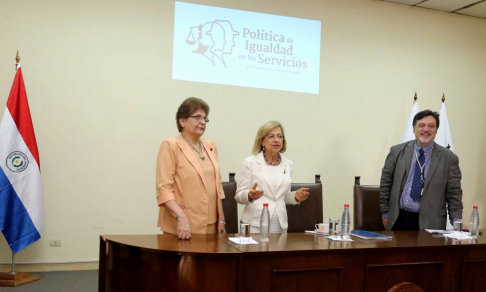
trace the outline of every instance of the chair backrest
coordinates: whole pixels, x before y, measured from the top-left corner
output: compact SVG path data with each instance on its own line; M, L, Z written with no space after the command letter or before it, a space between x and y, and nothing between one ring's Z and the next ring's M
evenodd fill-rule
M309 188L309 192L310 194L307 200L298 205L287 205L288 220L289 224L288 228L288 232L303 232L306 230L314 230L315 228L314 224L323 222L322 189L322 185L320 181L320 175L316 175L316 183L292 183L291 190L293 191L303 187ZM238 233L238 215L237 204L234 198L237 188L237 184L235 181L235 173L229 173L229 182L223 182L223 187L226 197L223 201L223 208L225 216L227 233Z
M355 176L354 194L353 198L354 204L353 229L359 230L376 231L385 231L382 221L382 217L379 206L379 186L375 185L360 185L360 176Z
M315 223L322 223L323 221L322 189L322 185L320 179L320 175L315 175L315 183L292 183L291 190L294 191L302 187L309 188L309 192L310 194L307 200L298 205L287 205L288 223L288 232L303 232L306 230L315 230Z
M226 228L226 233L238 233L238 216L237 203L234 198L236 194L237 186L235 179L235 173L229 173L229 182L223 182L223 189L225 194L225 198L222 202L224 214L225 214Z

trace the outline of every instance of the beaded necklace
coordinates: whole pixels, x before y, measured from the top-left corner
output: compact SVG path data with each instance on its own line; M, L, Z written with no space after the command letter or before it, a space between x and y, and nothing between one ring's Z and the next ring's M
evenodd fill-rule
M202 143L199 139L199 141L200 151L197 150L188 140L183 134L180 134L183 138L195 152L197 152L200 159L204 161L205 159Z
M278 158L276 162L274 163L270 162L267 158L265 154L265 150L263 150L263 153L264 159L267 164L267 165L276 166L280 164L281 162L281 157L279 152L278 154Z

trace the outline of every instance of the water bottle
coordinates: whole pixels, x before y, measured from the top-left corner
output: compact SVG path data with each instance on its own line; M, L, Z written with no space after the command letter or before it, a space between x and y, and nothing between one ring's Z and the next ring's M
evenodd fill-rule
M269 240L270 220L270 216L267 203L263 203L263 209L261 214L260 223L260 242L268 242Z
M479 219L478 206L473 206L473 210L471 214L469 226L469 235L474 238L476 238L478 237L479 229Z
M348 239L350 236L350 222L349 205L347 204L344 205L344 210L342 214L341 225L341 238L344 239Z

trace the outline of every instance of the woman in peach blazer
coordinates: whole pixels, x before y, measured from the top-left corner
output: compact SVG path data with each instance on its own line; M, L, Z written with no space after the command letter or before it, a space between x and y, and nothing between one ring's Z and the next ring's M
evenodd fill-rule
M200 138L204 134L208 121L209 107L206 102L198 98L192 97L185 100L180 106L176 115L176 121L180 135L163 141L158 154L156 170L156 193L159 209L158 225L164 233L177 234L180 239L190 239L195 234L225 233L225 220L221 200L225 197L223 192L221 178L217 158L217 150L214 142L206 141Z

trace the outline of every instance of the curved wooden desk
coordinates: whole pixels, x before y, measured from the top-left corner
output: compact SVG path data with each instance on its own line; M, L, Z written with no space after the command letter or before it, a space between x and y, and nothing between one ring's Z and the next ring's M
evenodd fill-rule
M482 277L486 274L486 237L481 235L476 241L454 241L422 232L383 232L395 238L388 241L368 241L357 239L353 242L332 242L321 236L297 233L271 234L269 244L239 246L230 242L227 235L196 235L189 241L178 240L175 235L152 235L100 236L100 249L99 291L300 291L385 291L402 282L411 282L419 286L425 291L483 291ZM258 234L252 238L258 241Z

